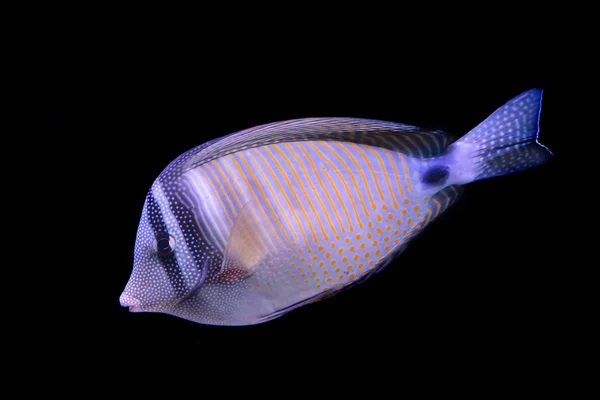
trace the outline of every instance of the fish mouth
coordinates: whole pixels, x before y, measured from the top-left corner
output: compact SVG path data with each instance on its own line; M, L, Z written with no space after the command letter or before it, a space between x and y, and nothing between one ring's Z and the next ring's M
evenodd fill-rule
M130 295L126 293L123 293L120 297L119 299L120 305L124 307L128 307L130 312L140 312L144 311L144 308L140 300L135 297Z
M136 297L125 292L120 296L119 301L121 306L129 308L129 312L135 312L133 313L152 311L156 311L160 309L162 305L155 303L144 303Z

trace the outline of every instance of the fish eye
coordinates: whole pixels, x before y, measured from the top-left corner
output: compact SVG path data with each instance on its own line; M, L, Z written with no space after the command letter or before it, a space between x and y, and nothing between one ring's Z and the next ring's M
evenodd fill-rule
M154 249L161 255L166 255L174 251L175 247L175 239L166 232L161 232L156 235L154 243Z

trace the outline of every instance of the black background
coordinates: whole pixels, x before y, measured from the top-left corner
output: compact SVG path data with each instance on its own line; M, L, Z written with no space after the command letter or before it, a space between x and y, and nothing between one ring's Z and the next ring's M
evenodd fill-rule
M61 310L43 314L45 325L59 333L66 346L84 354L111 354L114 361L133 349L156 354L178 354L183 358L200 353L209 364L241 351L255 351L266 357L284 356L327 360L340 355L378 352L397 360L471 359L475 360L512 359L539 365L550 364L570 351L564 341L574 323L574 279L561 259L570 249L566 156L565 132L571 125L564 111L572 105L571 77L555 64L562 57L555 47L512 40L501 33L485 42L448 39L438 34L432 41L419 40L416 33L396 42L394 28L366 37L337 33L307 41L301 36L278 43L275 30L254 41L236 35L235 44L212 37L179 42L186 29L167 35L136 31L106 37L107 28L65 48L61 40L45 42L39 60L46 65L33 92L48 140L62 152L53 161L59 169L50 189L68 209L57 216L56 229L67 228L68 251L56 255L60 268L41 271L41 281L53 287L44 309ZM444 130L458 139L511 98L534 87L544 88L540 140L556 154L547 164L529 171L468 184L462 198L426 230L407 250L382 273L359 286L327 300L301 308L268 323L244 327L206 326L163 314L129 313L118 300L131 272L136 230L146 193L156 176L179 154L210 139L256 125L293 118L338 116L379 119ZM516 36L551 37L541 24L534 24Z

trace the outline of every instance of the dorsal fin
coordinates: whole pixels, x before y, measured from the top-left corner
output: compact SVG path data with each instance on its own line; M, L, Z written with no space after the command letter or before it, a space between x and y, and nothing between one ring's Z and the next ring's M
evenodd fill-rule
M440 131L432 131L399 123L366 119L344 118L306 118L272 123L251 128L228 135L213 142L188 159L186 163L185 169L191 169L225 155L243 150L277 143L301 141L342 141L388 148L412 156L420 158L426 158L435 156L442 152L452 141L450 136Z

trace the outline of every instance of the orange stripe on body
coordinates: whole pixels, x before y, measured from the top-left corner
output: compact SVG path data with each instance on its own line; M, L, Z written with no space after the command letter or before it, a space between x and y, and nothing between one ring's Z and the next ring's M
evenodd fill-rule
M253 162L260 174L262 178L265 182L272 196L276 203L279 210L284 210L279 201L267 179L264 174L262 169L255 159L254 159L249 152L247 155L249 159ZM295 239L297 237L295 231L285 213L282 213L285 220L290 230L293 234ZM290 241L283 228L280 223L279 225L283 232L285 237L288 242ZM265 203L267 200L265 197ZM269 206L271 210L273 209Z
M233 193L235 199L239 206L240 211L243 206L236 192L233 188L230 182L235 175L234 174L228 165L224 160L215 160L214 162L220 175L222 176L226 183L231 193ZM259 240L262 244L261 247L267 249L267 244L264 239L264 236L268 237L268 233L265 231L263 226L261 225L260 229L263 231L263 235L257 235ZM233 179L234 183L238 189L242 194L245 200L245 204L248 200L242 188L238 183L236 179ZM222 162L230 174L228 178L225 174L219 163ZM250 210L256 221L259 219L253 209Z
M205 188L207 189L200 179L200 173L196 167L188 172L198 177L194 178L192 175L191 181L196 193L201 193L206 192ZM213 230L213 226L206 221L205 221L207 228L210 230L214 237L218 235L221 239L223 243L227 243L227 239L223 233L219 226L216 226L217 229ZM207 196L208 200L213 208L217 210L217 208L213 199L213 196ZM225 227L225 223L218 212L218 218L220 221L221 227ZM199 185L203 186L201 189ZM224 230L227 231L227 229Z
M291 192L295 199L298 206L309 226L314 241L316 242L318 241L316 236L311 222L306 213L302 204L295 193L294 188L281 165L277 160L273 153L270 150L268 146L267 147L263 147L264 151L269 155L281 172L285 179Z
M382 171L384 175L388 190L392 198L393 207L397 210L398 206L396 200L391 187L388 175L387 170L384 165L383 161L379 155L371 146L367 146L366 148L371 152L372 152L378 161ZM384 200L383 195L381 195L381 199Z
M306 246L308 246L308 242L306 236L303 225L301 223L293 207L289 198L288 198L275 173L269 165L266 160L258 149L252 149L252 151L256 153L261 159L267 168L273 178L286 202L288 206L291 211L294 218L296 221L298 227L299 225ZM293 229L295 238L296 237L295 230ZM284 173L284 176L287 181L287 177ZM291 186L288 179L288 184Z
M369 213L365 204L362 198L362 196L354 178L352 173L350 172L345 163L338 155L336 155L338 159L342 161L345 168L348 172L353 182L361 203L366 216L369 217ZM357 168L362 177L366 187L366 191L371 199L369 188L363 173L360 166L357 162L347 150L339 143L335 142L335 144L347 154L353 162ZM372 203L372 198L371 201Z
M294 150L289 143L285 143L286 146L292 154L300 166L317 200L327 220L331 230L333 234L337 236L337 232L329 216L328 210L326 208L316 190L309 175L304 166L304 165ZM308 158L317 179L323 189L323 185L315 169L314 164L309 156ZM325 236L325 240L329 240L325 232L323 232ZM303 150L302 148L299 149Z
M233 179L233 181L238 188L244 198L244 200L243 204L245 204L249 201L244 191L239 184L237 180L238 179ZM226 168L230 174L230 178L227 179L227 182L231 181L231 179L236 176L235 175L228 164L228 163L223 162ZM236 197L237 199L237 194ZM239 203L239 198L238 201Z
M285 154L278 146L274 146L275 149L289 166L290 170L294 176L311 209L324 236L325 240L329 240L327 235L313 205L304 188L299 177L295 171L290 160L289 160ZM319 241L316 236L313 231L313 239L315 243Z
M215 160L215 165L219 173L228 186L230 192L233 193L235 199L240 209L244 206L243 205L237 195L230 183L231 177L227 177L219 164L220 160Z
M380 188L373 168L365 153L354 143L347 143L352 147L362 156L373 176L377 189L382 200L384 199ZM376 206L371 195L370 190L366 190L373 209L376 209ZM368 182L367 184L366 178L362 170L358 170L366 186L368 187ZM358 161L357 163L352 155L348 152L349 155L358 167Z
M203 237L208 238L216 238L216 236L205 219L204 214L201 209L199 211L192 213L197 226L200 230ZM193 194L194 190L190 186L190 179L193 180L193 178L185 178L184 183L188 191L190 196L196 196ZM192 208L194 205L194 199L188 198L188 194L184 192L183 196L188 199L185 200L190 204ZM210 231L210 235L205 232L203 228L203 224L198 220L198 215L199 213L204 224ZM223 248L217 240L216 244L222 253L223 252ZM200 202L198 204L198 208L201 208Z
M237 154L244 164L256 186L259 190L260 194L267 206L279 228L281 233L283 233L286 243L291 242L285 231L277 215L271 205L256 176L250 167L243 154L243 151ZM278 234L275 230L267 216L263 210L263 214L271 227L273 232L283 248L287 246L280 239ZM263 177L264 179L264 175L262 174L262 170L260 170ZM256 195L254 199L257 199ZM261 204L261 209L263 209L262 206Z
M326 162L331 166L333 170L337 172L339 178L345 188L349 198L356 213L357 221L359 221L360 227L362 228L358 214L351 194L343 178L336 168L324 155L314 144L309 142L305 143L312 148L321 158L322 160ZM326 176L338 199L339 203L342 207L349 225L350 232L354 232L353 226L344 202L339 193L334 183L325 169L322 169ZM333 207L336 212L337 217L337 211L335 207ZM343 226L340 221L340 225L342 225L342 229L343 231ZM317 143L322 144L322 141Z
M260 209L264 217L267 221L271 229L281 244L281 241L277 235L275 234L275 230L261 205L245 175L241 167L238 163L234 158L233 155L228 155L223 157L231 160L231 161L238 170L240 175L243 179L246 185L248 190L252 196L257 205ZM267 232L266 236L273 250L276 251L276 247ZM263 226L262 224L258 224L259 226ZM255 214L255 218L258 219Z
M231 169L227 162L222 158L216 162L222 162L225 167L231 176L228 178L225 177L222 170L218 164L217 165L220 172L224 177L228 183L235 177L235 173ZM263 243L263 247L266 248L266 243L263 237L267 237L274 249L274 246L270 239L267 231L265 230L264 225L259 224L259 226L264 235L258 235ZM244 199L244 205L249 201L243 189L239 183L237 179L233 179L233 181L238 190L242 195ZM259 219L254 209L252 207L250 211L257 222ZM240 205L240 209L243 207L235 191L231 189L236 199Z
M329 202L338 222L341 228L342 234L346 232L344 227L342 223L336 208L328 192L319 175L314 163L306 150L303 146L305 143L299 143L294 144L302 151L306 158L309 162L313 171L319 183ZM333 232L336 233L336 231L332 228ZM329 178L330 183L331 185L331 181ZM336 188L332 185L334 189Z
M219 193L213 183L208 174L204 169L205 168L198 168L195 170L199 170L204 176L207 181L208 181L211 188L216 195L215 197L217 197L219 204L228 221L230 225L233 225L233 222L226 211L226 207L221 199L218 195ZM219 215L219 219L221 219L220 216L220 212Z
M218 184L219 186L220 192L225 194L225 197L229 205L232 212L235 212L235 208L231 200L227 191L223 186L220 179L219 180L216 174L213 170L213 163L208 163L203 165L211 174L214 179Z
M400 196L404 196L404 191L401 184L399 175L396 164L392 156L392 155L388 149L383 149L384 153L385 152L389 159L391 164L392 164L394 170L394 174L396 181L397 186L399 190ZM397 203L395 206L396 210L398 208Z
M370 216L365 206L355 179L352 173L347 166L345 162L327 143L323 142L322 144L325 148L329 149L336 159L339 161L346 171L351 179L355 188L357 194L367 217ZM344 185L350 199L352 203L353 208L359 224L359 228L362 228L363 226L362 222L352 196L348 188L342 175L332 163L330 163L334 169L340 180Z
M412 185L411 187L409 172L404 155L402 153L398 153L400 157L403 167L408 190L410 192L412 192Z

